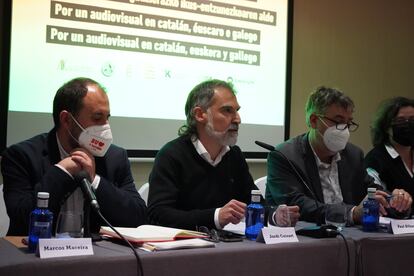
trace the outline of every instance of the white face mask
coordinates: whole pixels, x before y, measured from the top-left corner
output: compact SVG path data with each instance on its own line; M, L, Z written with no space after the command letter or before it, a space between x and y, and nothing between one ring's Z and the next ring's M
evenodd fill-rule
M95 156L100 157L104 156L109 148L113 140L112 135L111 129L109 124L101 125L96 125L85 128L82 127L72 115L71 116L74 121L82 130L78 140L77 140L80 146L86 149ZM75 138L71 135L75 140Z
M327 126L327 124L321 119L319 119L328 127L326 130L322 136L323 137L323 141L326 147L332 152L338 152L344 149L349 140L350 135L348 127L343 130L338 130L335 125L330 127ZM345 127L346 124L339 124L338 126L341 128Z

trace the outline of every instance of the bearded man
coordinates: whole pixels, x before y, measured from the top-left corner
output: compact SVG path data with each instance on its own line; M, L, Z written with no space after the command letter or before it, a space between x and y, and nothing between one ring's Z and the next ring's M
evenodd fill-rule
M152 223L165 226L188 229L197 229L197 226L220 229L229 223L238 224L245 215L246 203L250 202L251 190L257 189L249 172L248 166L239 147L235 145L237 141L239 125L241 121L238 111L240 107L237 101L234 90L231 84L220 80L209 80L199 84L190 92L185 106L186 124L179 129L179 137L165 145L158 153L149 180L150 185L148 202L149 218Z

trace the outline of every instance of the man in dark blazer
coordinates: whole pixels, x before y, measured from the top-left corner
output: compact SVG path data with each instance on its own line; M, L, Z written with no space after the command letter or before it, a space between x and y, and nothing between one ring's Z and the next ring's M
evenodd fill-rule
M65 84L57 91L53 104L53 115L55 126L49 133L41 134L6 149L2 156L1 169L4 181L4 197L10 221L8 235L27 235L29 227L29 215L36 205L37 192L46 192L50 193L49 208L54 214L54 226L60 211L66 211L83 214L89 204L84 204L82 193L74 177L82 171L86 171L100 206L101 213L113 226L135 227L146 222L146 206L136 189L130 169L129 161L125 150L112 144L112 135L108 121L110 115L108 98L104 89L101 85L93 80L85 78L76 78ZM93 211L90 218L91 232L98 232L100 225L104 224Z
M286 204L299 206L301 215L300 219L313 222L325 223L325 213L328 208L345 204L346 214L349 224L360 223L362 218L362 202L367 192L367 188L375 185L364 169L363 162L363 153L361 149L348 142L350 133L358 128L357 124L353 122L353 115L354 104L352 100L341 92L333 88L320 87L310 95L306 105L306 121L310 131L277 146L277 151L271 152L268 157L268 172L266 198L271 204ZM386 199L387 193L383 191L377 190L376 198L381 203L380 212L385 216L387 212L384 208L406 206L406 199L391 201L390 206Z

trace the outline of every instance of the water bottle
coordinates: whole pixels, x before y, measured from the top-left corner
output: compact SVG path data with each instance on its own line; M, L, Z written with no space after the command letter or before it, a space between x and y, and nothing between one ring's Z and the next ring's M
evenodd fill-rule
M48 210L49 193L45 192L38 192L37 197L37 207L32 211L30 215L29 232L29 243L28 247L30 252L35 252L37 248L39 239L42 238L52 238L53 213Z
M376 188L368 188L368 197L363 203L363 216L362 221L363 227L363 231L370 232L372 232L377 231L379 222L379 204L375 198Z
M261 193L260 190L251 190L251 203L247 206L246 217L246 223L245 234L246 238L252 240L256 240L257 237L264 225L264 207L260 203L260 197Z

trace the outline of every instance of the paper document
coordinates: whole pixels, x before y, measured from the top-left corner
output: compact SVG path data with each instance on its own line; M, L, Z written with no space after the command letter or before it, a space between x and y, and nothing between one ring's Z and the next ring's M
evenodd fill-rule
M162 241L172 241L178 239L201 238L207 237L207 234L199 232L188 230L173 228L151 225L142 225L136 228L120 227L115 227L115 229L127 238L130 242L137 243L151 242ZM101 234L116 238L120 237L109 227L101 227Z
M234 224L230 223L226 225L223 229L224 230L238 234L243 235L245 235L245 222L243 221L237 224Z
M159 251L177 249L201 248L208 247L215 247L215 243L197 238L193 239L190 239L180 240L165 242L147 242L143 244L141 248L146 251Z

